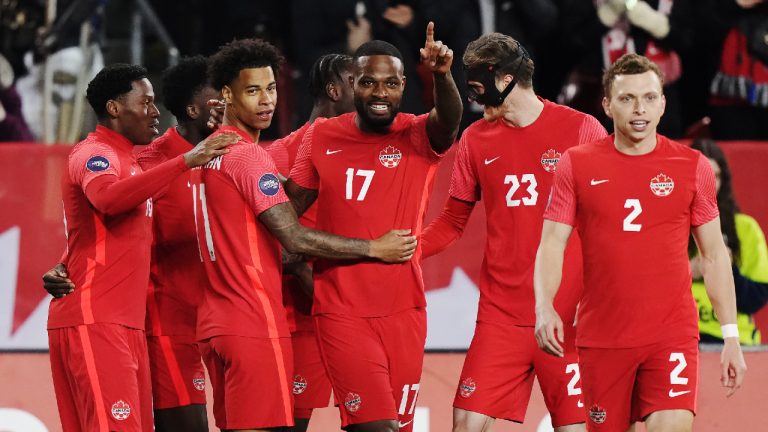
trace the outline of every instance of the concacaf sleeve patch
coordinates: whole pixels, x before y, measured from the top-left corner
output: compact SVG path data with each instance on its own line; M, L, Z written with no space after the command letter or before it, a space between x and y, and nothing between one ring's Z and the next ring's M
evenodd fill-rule
M261 176L258 182L259 190L265 195L270 197L275 195L279 192L280 188L280 181L274 174L270 173L266 173Z
M86 162L86 167L89 171L94 172L104 171L110 167L110 163L108 159L102 156L93 156Z

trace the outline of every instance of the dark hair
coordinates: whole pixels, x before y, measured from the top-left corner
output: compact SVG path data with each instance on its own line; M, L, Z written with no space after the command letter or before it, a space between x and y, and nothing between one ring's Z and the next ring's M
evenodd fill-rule
M465 67L472 68L482 65L496 66L497 76L511 74L521 86L528 88L532 87L532 83L534 71L534 63L520 43L512 37L499 33L494 32L480 36L479 38L469 43L462 58Z
M339 54L328 54L322 56L316 60L309 73L309 92L314 101L327 94L325 89L327 84L334 81L343 81L342 72L350 70L353 65L353 60L351 56Z
M225 44L211 57L208 71L211 83L215 89L220 90L237 78L241 69L271 67L274 74L278 74L280 66L284 61L283 57L275 46L262 39L239 39Z
M147 71L143 66L121 63L114 63L106 66L89 82L86 93L87 100L99 119L103 119L107 116L106 103L110 100L115 100L132 90L132 83L147 77Z
M725 238L725 242L732 252L734 260L737 264L740 262L740 242L736 232L735 221L735 215L739 210L734 198L731 183L731 173L724 154L715 141L708 139L704 139L700 138L693 141L691 148L698 150L706 157L715 161L720 168L720 188L717 194L717 202L720 213L721 230ZM695 254L696 248L692 238L689 244L689 254Z
M652 71L658 76L663 87L664 83L664 77L658 65L645 57L634 53L629 53L622 56L607 69L605 71L602 78L602 83L605 97L610 99L611 87L617 75L634 75Z
M206 58L200 55L192 57L185 57L179 60L178 64L167 69L164 73L162 79L162 91L163 105L179 120L184 120L189 118L186 112L186 106L191 103L195 95L205 87L208 83L207 69L208 63Z
M353 57L355 61L360 57L376 55L385 55L398 58L403 62L403 57L400 51L393 45L387 42L380 40L372 40L363 44L354 52Z

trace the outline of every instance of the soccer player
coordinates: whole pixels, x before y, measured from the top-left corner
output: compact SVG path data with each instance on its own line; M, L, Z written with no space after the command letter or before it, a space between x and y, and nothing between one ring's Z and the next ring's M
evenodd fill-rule
M584 265L584 293L578 311L577 340L588 431L626 431L635 421L645 421L648 431L691 431L695 412L698 375L697 312L690 288L691 275L687 252L688 238L691 231L701 252L702 272L710 299L723 326L724 344L721 359L721 381L729 396L741 386L746 368L738 337L734 289L728 253L722 238L715 195L715 178L708 160L700 153L655 133L665 107L660 68L643 56L628 53L605 71L603 108L614 123L615 134L589 145L574 147L563 154L556 172L550 203L547 208L534 273L536 301L536 338L546 352L562 357L563 324L552 303L561 281L563 254L573 227L577 225L582 241Z
M523 47L514 38L498 33L489 33L470 43L462 57L471 98L484 106L484 118L475 122L463 133L456 158L449 197L443 213L425 229L421 241L424 258L437 253L459 238L477 201L483 199L487 217L487 240L480 286L480 301L475 333L466 357L454 401L454 431L489 431L496 418L523 423L534 379L537 375L556 432L584 430L584 412L581 406L577 357L573 343L573 319L581 288L581 258L576 237L571 241L568 249L564 282L556 303L565 323L569 347L564 358L549 356L538 349L534 333L533 269L544 210L561 154L568 148L604 137L607 133L594 117L537 97L532 86L534 64Z
M152 384L155 431L208 431L207 416L205 405L205 381L203 367L195 338L197 301L205 288L207 281L197 250L192 198L188 185L189 175L188 171L172 181L161 195L153 200L153 229L154 237L147 304L146 333ZM168 69L163 77L163 100L166 107L176 118L178 125L169 129L138 154L137 160L142 169L146 170L187 151L211 133L206 123L206 101L219 95L208 83L206 58L200 56L181 59L178 64ZM66 293L56 292L57 284L71 283L66 275L66 267L60 264L58 268L65 273L59 276L55 267L43 277L45 289L56 298Z
M313 124L306 133L286 187L300 214L311 203L317 200L317 228L341 235L369 238L393 225L410 227L415 236L421 233L424 214L439 159L455 141L462 110L460 97L450 72L454 52L434 38L434 23L429 23L421 60L434 78L435 108L428 114L417 116L398 112L405 83L401 53L393 46L380 40L363 44L354 54L355 68L352 82L356 111ZM421 373L426 332L425 301L419 256L414 260L396 266L361 260L338 262L319 260L313 266L315 287L313 311L320 350L341 414L342 426L348 431L411 431Z
M372 258L390 262L405 262L415 253L416 239L405 230L394 230L375 240L350 239L307 228L298 223L293 207L283 191L274 163L265 150L256 144L261 131L270 125L277 100L275 76L282 58L275 47L259 39L244 39L225 44L212 58L209 71L214 88L220 89L226 105L222 126L212 136L231 131L242 138L227 155L213 160L192 174L192 191L194 195L199 249L204 260L210 286L199 309L197 334L214 391L214 413L218 427L227 430L272 430L293 425L291 341L281 295L281 244L292 254L298 253L340 259Z
M67 241L66 264L73 284L79 288L68 295L51 301L48 324L51 365L58 406L64 431L99 430L147 431L153 429L150 375L144 326L150 258L152 202L151 197L191 167L206 163L213 157L225 154L228 150L224 147L235 139L230 135L206 141L144 173L132 153L133 145L148 144L157 133L159 111L154 104L154 92L143 67L115 63L100 71L88 85L87 98L99 121L98 129L72 148L62 184Z
M294 368L293 383L295 432L304 432L307 428L314 408L328 407L331 396L331 385L324 368L318 347L311 315L312 295L312 277L311 270L305 262L284 265L284 273L290 268L291 274L283 276L283 300L286 310L292 341ZM308 122L286 137L275 141L265 148L275 162L276 167L281 174L288 176L295 161L300 143L311 124L354 110L352 90L349 81L353 68L352 56L338 54L326 54L317 59L309 73L309 92L315 103ZM309 227L315 227L317 206L313 205L299 218L302 224Z

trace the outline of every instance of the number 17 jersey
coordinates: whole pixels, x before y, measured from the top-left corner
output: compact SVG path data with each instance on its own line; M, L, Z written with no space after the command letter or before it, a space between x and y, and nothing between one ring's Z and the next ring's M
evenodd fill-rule
M417 116L399 113L386 134L363 133L355 124L356 113L350 113L312 125L305 136L290 177L300 187L318 190L316 228L339 235L373 240L393 229L412 229L412 235L420 235L429 196L440 158L431 148L426 132L427 115ZM371 260L318 260L314 266L315 288L313 314L336 313L361 317L379 317L426 305L418 249L411 261L399 264L388 264Z

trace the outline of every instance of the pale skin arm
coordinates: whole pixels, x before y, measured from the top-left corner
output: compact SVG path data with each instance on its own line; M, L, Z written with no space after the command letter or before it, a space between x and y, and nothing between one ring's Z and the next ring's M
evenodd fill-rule
M692 228L692 233L701 253L699 263L707 293L718 319L722 325L736 323L736 303L734 283L729 253L724 243L720 227L720 219L716 218L708 223ZM724 339L724 344L721 356L721 384L727 388L726 396L731 397L741 386L747 369L738 338L733 337Z
M563 322L554 308L553 302L561 282L565 249L573 228L569 225L544 219L541 242L537 251L534 272L534 285L536 318L535 335L539 347L547 353L560 357L564 357L564 350L562 345L564 341Z

